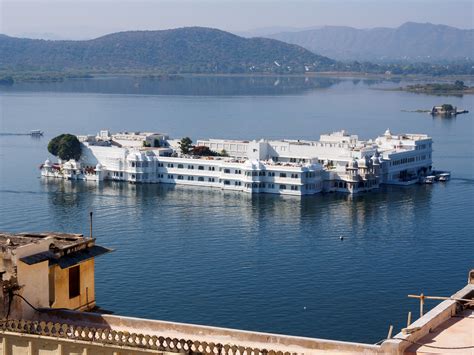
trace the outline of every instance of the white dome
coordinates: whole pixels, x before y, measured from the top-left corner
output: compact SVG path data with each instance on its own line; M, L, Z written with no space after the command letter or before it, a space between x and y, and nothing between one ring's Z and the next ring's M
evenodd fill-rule
M95 170L97 171L101 171L103 167L101 163L98 163L96 166Z
M250 160L246 160L243 165L244 169L251 170L253 169L253 165L251 161Z
M361 157L363 158L358 159L358 166L361 167L366 167L368 164L367 158L365 157Z
M390 136L392 135L390 129L387 129L384 134L384 136L388 137L392 137Z
M262 163L258 160L252 160L254 161L247 160L244 164L244 169L251 170L261 170L265 168L264 164Z
M260 170L265 169L265 167L263 163L259 160L255 161L253 163L255 167L255 169L259 169Z
M70 160L65 163L64 164L64 168L69 169L75 169L79 168L79 163L74 160Z
M46 159L43 165L45 167L51 167L51 162L48 158L47 161Z

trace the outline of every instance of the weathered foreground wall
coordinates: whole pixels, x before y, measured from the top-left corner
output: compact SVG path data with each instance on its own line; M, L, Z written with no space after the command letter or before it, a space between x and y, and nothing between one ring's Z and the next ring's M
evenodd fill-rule
M6 354L103 354L116 353L117 355L130 353L139 354L148 352L161 353L165 352L180 353L200 353L206 355L279 355L302 354L383 354L382 347L373 345L279 335L244 331L229 329L115 316L89 314L67 311L45 312L39 317L42 321L10 320L0 325L0 339Z
M164 353L162 352L156 352L151 350L139 349L131 347L115 346L109 344L105 346L101 344L96 344L86 341L72 341L58 338L16 333L12 332L2 332L0 335L0 354L5 355L96 355L138 355L154 353Z

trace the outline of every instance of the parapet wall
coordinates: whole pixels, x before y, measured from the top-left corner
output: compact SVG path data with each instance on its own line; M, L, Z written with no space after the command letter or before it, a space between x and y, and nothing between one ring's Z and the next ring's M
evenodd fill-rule
M321 354L325 353L344 354L384 354L380 346L374 345L262 333L195 325L107 315L90 314L68 311L55 311L38 315L38 320L20 321L9 320L0 327L0 338L15 342L16 336L18 341L23 341L26 335L34 336L31 341L67 342L76 343L80 342L85 347L90 346L91 352L93 347L100 345L104 349L135 348L139 351L193 353L199 353L207 355L250 355Z

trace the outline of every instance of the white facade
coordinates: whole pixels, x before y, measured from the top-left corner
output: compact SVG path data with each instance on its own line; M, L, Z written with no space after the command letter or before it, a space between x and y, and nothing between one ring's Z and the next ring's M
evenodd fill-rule
M225 151L229 157L205 157L183 156L179 151L176 140L171 140L165 135L151 133L111 134L107 131L102 131L96 136L80 136L83 147L80 162L69 162L54 165L47 160L42 168L42 175L71 179L127 181L131 183L165 183L209 187L253 193L272 193L296 195L314 194L323 191L340 191L354 193L376 189L381 184L409 184L417 182L431 171L432 140L429 136L412 134L392 135L388 129L384 135L373 140L361 141L357 136L349 135L343 131L321 136L320 141L280 140L241 141L237 140L198 140L197 146L206 146L217 152ZM143 142L157 142L158 147L145 147Z

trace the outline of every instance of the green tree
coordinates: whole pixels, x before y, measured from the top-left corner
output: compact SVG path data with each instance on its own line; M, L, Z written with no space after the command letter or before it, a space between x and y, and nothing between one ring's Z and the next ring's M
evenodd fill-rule
M218 154L214 151L210 150L210 148L206 146L196 146L191 150L191 154L197 156L217 156Z
M442 107L443 110L446 111L453 111L454 109L454 107L450 104L443 104Z
M179 146L183 154L189 154L189 153L192 148L192 140L188 137L183 137L179 143Z
M71 160L69 159L79 160L81 155L81 145L79 141L75 135L67 134L62 134L50 140L48 147L48 151L53 155L63 160Z
M229 156L228 152L224 149L222 149L220 153L220 156L224 157L228 157Z
M464 82L459 80L456 80L454 84L455 88L460 90L464 89Z

